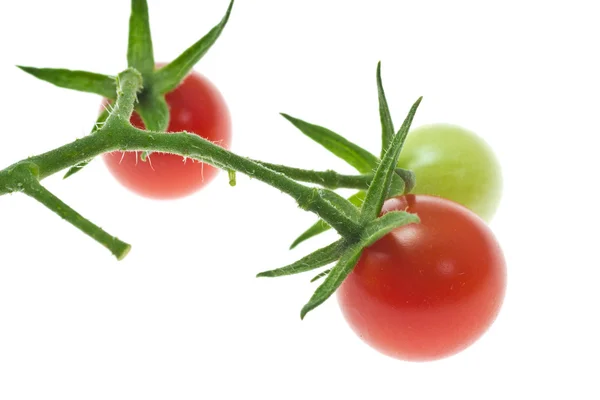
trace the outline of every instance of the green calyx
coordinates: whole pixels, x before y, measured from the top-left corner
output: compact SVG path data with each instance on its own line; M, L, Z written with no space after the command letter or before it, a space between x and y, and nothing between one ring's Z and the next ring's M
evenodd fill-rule
M374 170L382 160L359 146L345 139L340 135L326 128L311 124L284 114L282 115L287 119L303 133L346 162L360 172L364 173ZM394 136L394 126L383 86L381 74L381 63L378 63L376 77L379 106L379 111L382 130L382 136L381 157L384 157ZM400 168L395 168L395 173L388 177L391 181L386 198L393 197L408 193L415 187L416 183L415 175L412 171ZM323 220L319 220L296 238L291 245L292 249L301 243L332 228ZM362 190L347 199L358 208L363 205L367 193ZM401 138L400 148L402 147L413 119L409 113L410 120L405 122L400 130ZM398 163L398 158L395 158L394 166ZM380 185L384 182L378 182L376 186ZM413 108L418 107L418 101Z
M143 86L138 95L138 101L135 105L135 110L140 116L147 130L152 131L166 131L169 125L169 110L164 97L166 93L176 88L219 38L227 23L235 1L231 1L223 19L204 36L198 41L185 50L179 57L159 69L155 69L155 64L152 39L149 20L148 8L146 0L132 0L128 42L127 57L128 67L134 68L141 73L143 80ZM115 77L91 72L62 69L37 68L19 65L20 69L38 78L63 88L97 94L110 100L116 100ZM84 163L69 171L65 176L66 178L81 170L86 164ZM146 151L142 156L143 161L150 154Z
M316 276L313 281L325 276L324 281L317 289L307 304L302 308L301 318L322 303L334 293L355 266L364 248L369 246L396 228L407 224L419 222L418 216L404 212L391 212L379 217L384 202L389 196L393 180L399 178L396 169L401 150L421 100L417 100L411 108L399 131L395 134L381 82L380 67L378 65L377 78L380 100L380 111L383 132L387 132L383 137L382 146L388 146L382 151L383 157L378 163L372 180L361 202L360 210L353 215L361 227L360 236L333 243L288 266L258 274L259 277L273 277L311 271L337 261L334 267ZM353 144L346 145L344 141L333 139L336 134L323 128L294 120L296 126L309 136L357 168L372 161L374 156ZM354 209L359 210L352 202L346 201ZM414 177L409 184L414 185ZM401 188L406 190L406 183Z

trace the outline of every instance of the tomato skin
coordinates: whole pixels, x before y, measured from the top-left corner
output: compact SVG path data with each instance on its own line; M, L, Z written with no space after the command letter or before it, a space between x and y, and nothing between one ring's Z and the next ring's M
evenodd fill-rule
M502 178L500 165L493 151L485 141L472 132L461 127L447 124L432 124L419 127L410 132L403 147L399 161L398 166L403 168L412 170L416 176L416 186L411 192L415 194L428 194L446 198L461 204L470 209L488 222L493 218L500 201L502 190Z
M502 252L492 233L483 220L466 208L446 199L424 195L408 195L387 200L382 213L397 210L405 210L417 214L422 221L418 224L412 224L398 228L365 250L356 266L337 291L338 302L345 318L357 335L374 348L391 357L411 361L424 361L440 359L461 351L477 340L495 320L503 301L506 285L506 267Z
M174 199L190 195L208 184L218 174L218 169L210 165L176 155L163 153L151 153L149 162L142 162L135 152L117 152L103 154L104 162L113 176L124 186L136 193L145 197L157 199ZM216 87L207 78L195 72L191 72L178 87L165 96L170 109L170 121L167 132L185 131L196 134L225 148L229 148L231 143L231 126L230 115L224 99ZM134 113L130 120L133 126L144 129L144 125L138 114Z

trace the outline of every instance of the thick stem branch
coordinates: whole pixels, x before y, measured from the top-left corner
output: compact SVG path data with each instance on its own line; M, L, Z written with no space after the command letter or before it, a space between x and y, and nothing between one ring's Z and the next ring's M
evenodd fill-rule
M18 166L18 172L21 184L20 188L22 192L36 200L58 215L107 248L119 260L123 259L128 253L131 247L130 245L109 234L105 231L82 216L41 185L38 180L37 173L37 168L36 164L24 163Z
M302 179L332 187L347 183L350 187L367 185L368 177L349 177L330 172L321 173L265 164L242 157L196 135L184 132L170 134L145 131L132 127L129 121L137 95L142 86L142 77L135 69L127 69L117 77L117 100L111 113L102 128L83 138L43 154L29 158L0 171L0 195L21 191L36 199L108 248L118 257L124 257L130 246L118 240L84 218L40 185L39 180L67 168L93 158L103 153L119 150L124 151L138 151L165 152L194 158L228 171L238 171L275 187L295 198L301 208L315 213L345 237L352 239L358 238L362 229L355 219L331 203L326 189L311 188L297 182L291 178ZM19 173L25 170L36 171L28 174ZM289 173L293 178L288 177L283 173Z
M183 132L169 134L146 132L128 125L121 127L119 149L125 151L157 151L170 153L193 158L220 168L238 171L275 187L295 198L301 208L315 213L331 225L343 236L355 236L360 230L360 226L334 207L321 196L318 189L305 186L259 163L233 153L199 136Z
M117 76L117 98L112 111L106 122L106 125L110 125L114 120L119 120L129 121L132 113L133 113L135 104L137 100L137 95L141 90L143 86L143 79L141 74L136 70L132 68L128 68Z
M326 188L331 189L345 188L366 190L373 179L373 174L355 175L348 175L340 174L333 170L319 171L302 169L275 164L259 161L255 161L270 169L284 174L292 179L304 182L314 183Z

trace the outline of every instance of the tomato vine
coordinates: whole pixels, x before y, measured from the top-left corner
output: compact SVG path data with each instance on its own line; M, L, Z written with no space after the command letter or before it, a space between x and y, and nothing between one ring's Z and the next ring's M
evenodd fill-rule
M170 118L164 95L177 86L215 42L227 23L235 1L231 2L223 19L205 36L182 53L177 59L155 71L146 0L133 0L128 49L128 68L114 77L85 71L20 67L25 72L61 87L98 94L114 101L113 105L99 117L98 123L89 135L48 152L19 161L0 171L0 195L20 192L35 199L108 249L120 260L126 256L131 246L86 219L45 188L41 183L44 178L69 168L65 178L83 169L88 162L99 155L113 151L136 152L164 152L194 159L228 171L231 183L235 182L234 170L271 185L293 197L301 208L314 213L341 235L340 240L305 257L292 265L258 275L274 276L314 269L338 261L301 312L302 317L332 295L355 265L363 249L398 227L419 221L417 216L401 210L379 216L385 198L404 193L414 185L414 175L409 171L397 168L400 151L421 100L415 102L398 132L394 133L381 82L380 66L377 71L377 79L385 147L381 161L374 156L365 164L365 151L341 138L324 144L363 167L361 175L345 175L330 171L312 171L258 161L237 155L201 137L184 131L176 133L164 132ZM356 188L366 191L365 199L360 207L331 190L339 187ZM305 133L320 129L291 117L285 116ZM131 126L130 117L134 111L140 115L147 130ZM319 184L321 188L304 185L301 181ZM320 138L331 139L331 134Z
M105 98L106 107L88 135L50 151L16 162L0 171L0 195L21 193L33 198L106 248L120 261L129 253L131 246L87 219L44 187L41 181L66 169L65 179L80 171L96 157L114 152L135 153L133 169L141 152L141 162L150 162L150 157L176 156L207 164L227 172L230 185L235 186L238 172L265 183L293 197L300 208L315 214L320 220L292 242L292 247L331 228L339 232L339 239L286 266L258 273L257 277L277 277L317 270L311 282L323 279L300 313L301 319L337 292L342 312L353 329L367 342L384 353L401 359L426 360L441 358L461 350L477 339L495 319L504 297L506 274L504 260L499 245L481 218L491 218L500 199L501 177L497 161L488 146L473 134L456 127L426 127L406 141L421 98L414 102L399 129L395 129L383 86L381 64L377 65L376 80L381 130L381 150L378 157L329 129L286 114L281 115L304 134L356 169L356 175L342 174L332 170L316 171L251 159L234 153L202 134L175 123L178 114L170 109L174 94L194 78L196 90L208 91L208 83L194 74L193 68L219 38L228 22L234 5L232 0L220 22L173 61L156 68L146 0L132 0L127 58L128 68L113 76L93 72L19 66L24 72L60 87L97 94ZM357 189L355 194L346 199L335 192L339 188ZM220 97L209 108L203 103L204 109L225 111ZM220 137L229 139L229 124L224 122ZM416 186L419 176L424 176L424 186ZM176 195L190 192L189 184ZM121 168L121 164L110 160L115 168ZM125 172L139 176L139 170Z

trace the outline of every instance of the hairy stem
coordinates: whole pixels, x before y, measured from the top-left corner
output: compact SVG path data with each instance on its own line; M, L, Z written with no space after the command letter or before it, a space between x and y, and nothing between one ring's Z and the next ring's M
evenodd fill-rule
M361 231L359 225L327 201L319 190L302 185L292 179L261 164L230 152L217 145L198 136L183 132L171 134L144 131L130 126L129 119L134 107L137 94L142 86L142 76L135 70L130 68L118 75L117 82L117 100L111 113L103 127L92 134L49 152L33 157L0 171L0 195L20 190L17 179L11 172L15 167L25 162L30 165L34 165L37 171L37 179L42 179L57 172L104 153L116 150L129 151L155 151L171 153L194 158L217 167L241 172L277 188L295 198L301 208L316 213L344 236L355 236Z
M37 175L37 165L29 163L22 163L17 170L20 177L21 189L23 193L33 198L79 229L83 232L91 237L108 249L119 260L123 259L128 253L131 247L130 245L111 235L82 216L40 184Z
M56 149L27 159L26 162L37 165L39 180L64 169L104 153L117 150L126 151L154 151L171 153L194 158L220 168L238 171L269 184L294 197L302 208L314 212L344 235L355 235L359 229L357 225L331 205L319 195L317 190L300 184L282 174L254 161L237 155L196 135L184 133L171 134L148 132L133 127L127 123L118 123L107 124L95 133ZM11 167L0 171L0 195L16 191L10 183L15 181L9 174Z
M318 189L305 186L284 175L250 159L235 154L211 142L196 135L183 132L170 134L146 132L128 125L121 127L119 149L126 151L159 151L193 158L220 168L237 171L264 182L292 196L298 203L301 208L315 213L330 224L343 236L354 236L361 230L360 226L330 204L326 199L322 197Z
M134 110L134 107L137 100L137 94L142 89L143 81L142 75L136 70L132 68L129 68L117 76L117 100L111 113L106 122L107 126L114 120L120 119L128 122Z
M351 187L368 184L368 177L349 177L330 172L318 173L257 162L235 154L199 136L185 132L175 133L168 133L146 131L135 128L128 122L142 84L142 77L136 70L129 68L117 76L117 99L111 112L104 125L93 133L83 138L48 152L28 158L0 171L0 195L21 191L34 198L110 249L119 258L127 253L129 246L110 235L84 218L40 185L39 181L55 173L105 153L117 150L124 151L138 151L165 152L193 158L228 171L237 171L264 182L292 196L301 208L315 213L339 232L343 236L354 239L358 237L362 228L352 217L331 203L331 195L327 190L308 187L293 180L294 176L333 187L348 183ZM35 173L23 173L23 171L35 171Z
M333 170L319 171L301 169L287 166L258 161L255 161L270 169L282 173L292 179L317 184L329 189L346 188L360 189L363 190L367 189L373 178L373 174L353 175L348 175L340 174Z

